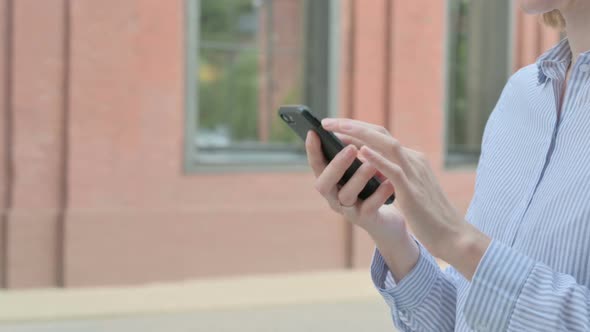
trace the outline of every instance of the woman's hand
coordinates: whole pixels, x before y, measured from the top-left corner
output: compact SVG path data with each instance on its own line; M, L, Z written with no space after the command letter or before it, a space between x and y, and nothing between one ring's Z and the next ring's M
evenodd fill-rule
M383 204L394 192L393 184L386 179L371 196L364 201L358 200L357 196L363 189L368 181L377 174L376 168L369 163L365 163L358 169L347 183L341 187L337 184L357 156L358 150L354 144L349 145L336 156L331 162L327 163L322 153L320 140L316 133L310 131L307 136L306 147L309 163L317 179L315 187L326 200L334 211L343 215L347 221L364 229L372 236L388 265L395 279L399 280L409 273L417 261L419 254L417 245L407 231L406 225L400 212L394 207Z
M490 242L489 238L465 221L463 217L451 204L438 182L425 156L421 153L404 147L384 129L358 121L346 119L324 119L321 124L326 129L348 136L358 144L363 145L360 150L360 155L371 165L377 168L394 185L396 196L396 202L414 234L431 253L445 260L456 268L469 279L473 274Z

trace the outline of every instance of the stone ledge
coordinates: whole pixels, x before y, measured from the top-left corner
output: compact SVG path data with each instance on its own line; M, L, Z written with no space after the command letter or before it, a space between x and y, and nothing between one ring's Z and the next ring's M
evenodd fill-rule
M112 288L48 289L32 290L9 290L0 292L0 322L41 321L45 320L82 319L99 317L169 313L208 310L221 310L307 303L330 303L344 301L371 300L379 297L371 282L368 270L349 270L275 275L253 276L234 278L199 280L165 284L153 284L136 287Z

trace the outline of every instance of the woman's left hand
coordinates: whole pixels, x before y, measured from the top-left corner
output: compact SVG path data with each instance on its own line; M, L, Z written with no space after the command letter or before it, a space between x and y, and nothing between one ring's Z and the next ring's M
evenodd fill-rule
M438 182L430 165L424 154L404 147L384 129L359 121L347 119L323 119L322 124L325 129L338 133L361 148L361 157L370 163L393 183L396 196L396 203L417 239L434 255L441 258L451 264L467 278L471 279L477 267L491 240L484 234L468 223L458 211L452 205Z

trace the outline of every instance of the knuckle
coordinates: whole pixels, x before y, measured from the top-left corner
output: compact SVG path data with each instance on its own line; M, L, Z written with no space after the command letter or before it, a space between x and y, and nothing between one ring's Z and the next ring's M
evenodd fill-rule
M402 147L400 143L397 139L391 138L389 144L390 144L390 148L394 151L400 151Z
M392 168L392 173L399 179L404 179L405 175L401 167L397 165L393 165Z
M315 188L322 196L326 196L328 193L328 188L322 183L318 181L317 180L314 186Z
M393 172L398 175L400 175L402 172L402 170L400 166L396 165L392 165L391 167Z
M384 134L389 134L389 133L385 127L381 126L377 126L376 130L381 133Z
M387 189L388 195L386 196L390 196L396 192L396 189L393 183L389 181L388 180L387 187L388 191Z
M328 203L330 207L334 212L339 213L341 212L340 206L336 205L338 204L332 201L328 200Z
M362 127L358 127L360 128L355 129L358 136L361 137L365 137L368 133L369 132L368 128Z
M348 206L354 204L354 203L351 199L349 194L344 192L345 191L340 191L338 194L338 199L341 204Z
M395 191L393 184L391 181L385 181L379 185L384 187L383 189L386 195L389 196Z

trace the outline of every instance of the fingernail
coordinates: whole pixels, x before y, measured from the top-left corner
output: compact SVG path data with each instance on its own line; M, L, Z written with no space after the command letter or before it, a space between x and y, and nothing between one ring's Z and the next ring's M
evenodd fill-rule
M336 123L337 121L334 119L328 118L321 120L322 126L327 127L333 127Z
M345 152L346 156L352 156L354 153L355 147L353 145L349 145L345 148Z

